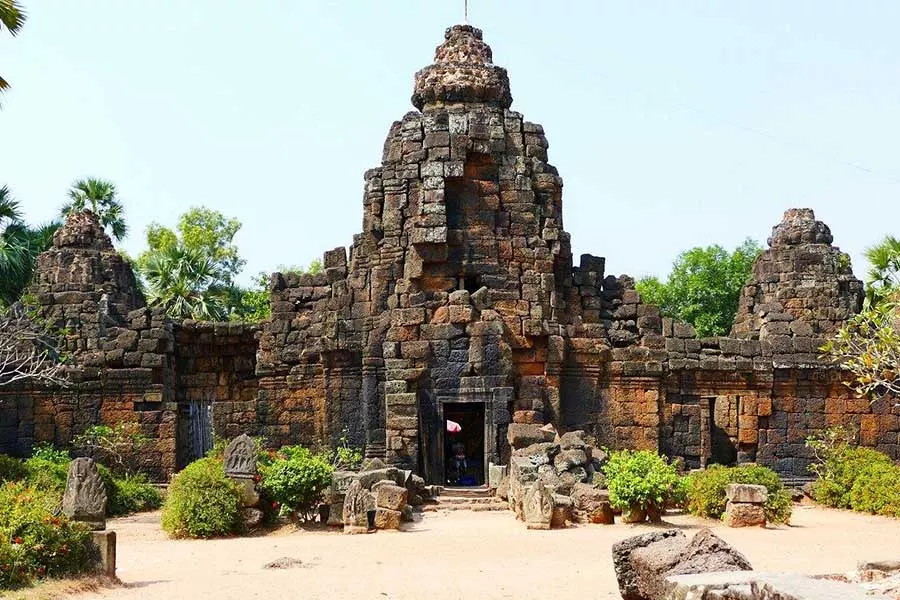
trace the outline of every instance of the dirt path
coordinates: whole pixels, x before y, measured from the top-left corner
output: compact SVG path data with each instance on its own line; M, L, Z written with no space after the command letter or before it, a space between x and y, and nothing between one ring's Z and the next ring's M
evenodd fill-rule
M610 548L615 541L650 530L648 526L585 526L553 531L528 531L508 513L456 513L430 513L407 532L380 532L374 535L346 536L339 533L281 531L267 536L213 541L171 541L160 532L158 512L110 522L119 535L119 575L127 587L76 596L80 598L151 599L187 598L198 599L302 598L306 600L379 599L538 599L574 597L619 598L612 567ZM792 528L733 530L712 522L679 515L666 518L671 525L691 530L708 524L746 555L757 570L816 573L848 571L861 559L900 559L900 521L812 507L795 507ZM301 565L285 569L264 569L264 565L282 558L300 559Z

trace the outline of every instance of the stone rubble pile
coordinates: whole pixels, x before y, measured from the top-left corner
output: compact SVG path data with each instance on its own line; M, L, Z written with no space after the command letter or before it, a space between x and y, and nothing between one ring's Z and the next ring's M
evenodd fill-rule
M360 472L339 471L334 474L332 484L326 495L325 501L329 508L328 524L332 526L343 526L346 533L367 533L377 529L390 529L399 530L402 522L412 521L412 507L421 505L429 494L423 479L410 471L387 466L380 459L367 460ZM369 512L374 512L374 521L370 523Z
M498 495L509 502L510 510L531 529L544 529L565 527L567 522L612 524L613 514L601 469L606 460L606 454L594 446L584 431L572 431L559 436L552 429L544 427L515 427L510 425L510 442L514 449L510 461L508 479L498 487Z

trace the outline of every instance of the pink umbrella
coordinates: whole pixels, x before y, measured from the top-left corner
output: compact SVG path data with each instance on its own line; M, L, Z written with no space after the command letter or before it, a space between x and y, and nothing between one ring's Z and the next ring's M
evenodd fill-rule
M453 433L459 433L462 429L460 424L450 420L446 420L446 428L448 432Z

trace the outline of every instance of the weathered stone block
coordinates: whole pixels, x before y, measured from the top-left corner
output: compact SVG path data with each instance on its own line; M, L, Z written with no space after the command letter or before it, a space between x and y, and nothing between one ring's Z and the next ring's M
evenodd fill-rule
M763 504L758 504L729 501L726 506L726 510L723 519L726 526L734 528L758 526L766 526L766 519Z
M403 507L407 504L408 492L406 488L391 484L377 485L373 486L375 495L376 505L379 508L390 509L396 511L401 511Z
M748 503L763 504L767 501L768 493L767 488L761 485L741 484L729 484L726 488L726 496L729 501L740 503Z

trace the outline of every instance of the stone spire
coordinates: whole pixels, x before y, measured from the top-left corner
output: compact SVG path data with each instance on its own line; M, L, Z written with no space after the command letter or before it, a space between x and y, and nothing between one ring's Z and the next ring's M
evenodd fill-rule
M446 30L444 43L436 49L435 63L419 71L415 76L415 89L412 98L413 105L420 110L426 110L429 106L451 103L481 103L508 109L512 102L509 80L506 69L493 65L491 48L483 41L481 30L469 25L456 25Z
M816 220L814 210L807 208L787 209L781 223L773 227L772 234L768 241L769 247L784 246L796 246L804 244L832 244L833 238L830 229L824 222Z
M815 361L822 338L835 332L844 321L860 310L863 297L863 283L853 275L849 257L832 244L833 237L828 226L815 218L813 209L787 209L781 222L774 227L768 242L769 248L755 262L751 278L744 288L732 332L733 337L772 341L776 360L781 355L801 356L807 363Z

